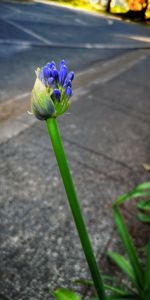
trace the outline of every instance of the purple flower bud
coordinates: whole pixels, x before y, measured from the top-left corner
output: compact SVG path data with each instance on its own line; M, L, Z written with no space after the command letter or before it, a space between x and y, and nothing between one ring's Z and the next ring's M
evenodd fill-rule
M72 88L72 83L70 79L67 83L67 87L68 87Z
M66 97L69 99L72 95L73 94L72 91L71 87L67 87L65 91Z
M36 71L36 76L37 76L34 87L32 93L31 103L31 107L32 111L38 119L42 120L46 120L49 118L55 118L64 113L69 107L69 99L72 95L72 81L74 77L74 72L72 71L68 73L68 70L66 65L65 60L61 60L59 65L59 69L56 68L56 63L53 61L47 63L44 67L40 68L38 67Z
M43 72L44 78L48 79L51 75L51 72L49 68L48 67L44 67L43 70Z
M74 78L74 72L72 71L68 73L67 77L67 81L71 80L71 82Z
M62 60L59 65L60 66L60 70L62 66L65 65L66 67L65 60Z
M72 89L72 84L71 80L67 81L66 79L65 82L63 86L63 88L71 87Z
M51 69L51 68L55 67L56 69L56 63L53 61L49 63L47 63L47 67Z
M67 67L64 65L63 65L60 70L59 75L59 83L63 86L65 80L67 75Z
M54 81L54 78L52 77L51 76L48 80L48 84L49 86L53 85Z
M54 95L56 99L56 100L60 101L61 93L58 89L54 89Z
M56 80L57 79L59 74L58 73L57 69L52 69L52 77Z

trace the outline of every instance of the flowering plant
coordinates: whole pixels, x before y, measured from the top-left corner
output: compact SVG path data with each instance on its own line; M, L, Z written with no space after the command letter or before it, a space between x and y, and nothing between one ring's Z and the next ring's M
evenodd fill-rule
M33 113L38 119L42 120L46 120L48 131L56 158L67 196L69 204L82 246L85 255L98 296L100 300L106 300L105 292L99 268L97 264L87 230L83 217L73 182L66 156L61 139L57 123L56 118L67 110L69 106L69 99L72 95L72 81L74 77L74 73L72 71L68 73L66 64L63 59L60 63L59 70L57 70L55 62L48 63L45 67L37 69L36 73L37 77L32 93L31 104L31 108Z
M66 156L63 146L56 118L67 110L69 106L69 100L72 95L72 81L74 77L74 73L72 71L68 73L64 60L60 62L59 71L56 67L55 62L48 63L45 67L37 69L36 74L37 77L33 88L31 102L31 108L33 113L38 119L46 121L48 131L56 158L67 196L69 204L82 246L91 273L92 281L92 285L94 285L98 297L94 300L118 300L125 299L150 300L150 242L148 243L147 250L147 260L145 269L143 269L136 250L121 213L119 209L119 205L133 198L139 197L150 196L150 183L145 183L140 185L130 192L117 198L113 206L114 217L117 228L128 256L128 260L118 254L113 252L109 252L109 257L116 262L132 281L134 287L116 288L103 282L95 257L81 210L79 201L75 189ZM81 300L80 296L69 290L65 289L58 289L53 293L57 300ZM142 209L149 209L149 204L142 202ZM106 295L107 290L111 292L111 295Z
M68 70L64 60L62 60L59 65L58 70L54 61L47 63L43 68L37 68L36 73L37 78L32 92L31 104L31 108L32 112L37 118L41 120L45 120L51 117L57 117L65 112L69 107L69 100L72 95L72 81L74 77L74 72L72 71L68 73Z

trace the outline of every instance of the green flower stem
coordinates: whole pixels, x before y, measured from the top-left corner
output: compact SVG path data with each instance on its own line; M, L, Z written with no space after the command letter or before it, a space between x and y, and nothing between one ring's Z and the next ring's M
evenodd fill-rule
M105 292L103 282L101 278L100 272L98 267L96 261L91 244L86 227L84 221L81 211L80 205L77 196L70 171L69 168L64 150L59 131L56 119L54 118L50 118L45 122L47 122L47 126L49 134L57 161L64 185L68 199L68 200L76 226L80 239L82 246L91 274L98 296L100 300L106 300Z

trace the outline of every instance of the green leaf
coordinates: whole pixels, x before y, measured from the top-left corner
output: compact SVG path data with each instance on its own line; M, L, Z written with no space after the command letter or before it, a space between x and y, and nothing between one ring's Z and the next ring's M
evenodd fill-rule
M79 279L77 280L76 280L72 283L79 284L89 286L94 286L94 282L92 280L86 279Z
M106 284L107 281L114 285L116 287L117 285L121 286L122 289L126 289L132 293L134 291L129 287L128 287L123 283L121 282L120 284L119 279L109 275L102 275L102 278L104 282L104 286L106 290L107 289L109 288L107 287L111 285ZM94 282L92 280L86 279L80 279L76 280L72 283L84 285L87 286L94 286ZM128 260L127 263L129 264ZM134 277L134 272L133 275ZM109 256L109 253L108 254ZM124 257L123 258L124 260ZM130 267L131 269L131 266ZM133 270L132 271L133 273Z
M123 218L118 207L113 207L114 217L117 228L123 243L125 249L127 254L128 254L128 257L133 270L136 281L136 285L140 291L143 285L143 271L137 255L136 249L133 243L133 241L129 233Z
M81 278L80 279L74 280L73 283L76 284L89 285L94 286L94 284L93 280ZM116 278L112 277L114 276L107 275L103 275L102 273L102 277L103 281L109 281L116 282Z
M138 185L136 188L140 190L150 189L150 182L145 182L143 183Z
M75 284L79 284L89 286L94 286L94 284L93 280L87 279L86 279L80 278L82 279L78 279L72 282ZM102 278L104 282L108 281L112 281L110 282L116 283L117 279L112 276L106 275L102 275Z
M64 288L60 288L58 289L53 292L53 294L57 300L81 300L81 297L79 295L72 291L68 289Z
M144 183L143 183L139 185L133 189L129 192L118 197L115 202L114 205L119 205L124 202L128 201L133 198L143 197L148 196L150 196L150 191L146 191L144 190L149 190L150 188L150 182L146 182Z
M145 214L143 213L144 214L140 213L138 215L138 219L142 222L146 223L150 223L150 215Z
M138 219L142 222L146 223L150 223L150 200L142 200L138 202L137 207L143 212L138 214Z
M113 252L108 252L108 256L116 263L123 272L127 274L127 275L131 280L135 282L135 278L132 266L130 264L124 257L117 253Z
M104 284L105 289L110 291L113 292L117 293L119 295L128 295L129 293L125 291L120 288L111 286L107 284Z
M145 211L150 211L150 200L142 200L138 202L137 207L142 210Z
M122 195L115 200L117 201L115 201L113 206L119 205L132 199L132 198L136 198L150 196L150 192L146 192L141 190L142 191L138 190L134 190L126 194Z
M146 268L144 276L144 286L145 288L149 288L149 293L150 291L150 238L148 244L147 248L147 252L146 250L147 254L146 267Z

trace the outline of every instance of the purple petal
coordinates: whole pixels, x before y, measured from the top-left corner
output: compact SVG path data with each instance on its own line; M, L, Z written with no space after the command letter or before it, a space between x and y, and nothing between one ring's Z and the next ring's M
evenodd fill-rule
M47 67L51 69L51 68L55 67L56 69L56 63L53 61L49 63L47 63Z
M71 87L67 87L65 93L67 98L69 99L72 95L73 94L72 91Z
M68 73L67 77L67 81L71 80L71 82L74 78L74 72L72 71Z
M67 81L66 79L65 82L63 86L64 88L71 87L72 89L72 84L71 80Z
M53 69L52 72L52 77L54 77L55 81L57 79L59 74L58 73L57 69Z
M62 60L59 65L60 66L60 70L63 65L67 66L66 65L65 60Z
M61 93L58 89L54 89L54 95L57 100L60 101Z
M51 75L51 72L49 68L48 67L44 67L43 70L44 78L48 79Z
M52 77L51 76L48 80L48 85L51 85L49 86L53 85L54 81L54 78Z
M67 67L64 65L63 65L60 70L59 75L59 83L63 86L64 83L67 75Z

